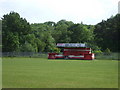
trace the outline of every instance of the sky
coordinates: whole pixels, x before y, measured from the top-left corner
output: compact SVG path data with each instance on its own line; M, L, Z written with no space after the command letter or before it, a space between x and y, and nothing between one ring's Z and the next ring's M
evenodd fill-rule
M109 19L112 15L115 16L118 12L118 4L119 0L0 0L0 18L4 17L2 16L9 13L12 11L19 13L21 17L26 18L27 21L31 23L43 23L49 21L57 22L63 19L69 21L71 21L75 23L79 23L83 22L85 24L90 24L94 25L102 21L103 20L107 20L108 17Z

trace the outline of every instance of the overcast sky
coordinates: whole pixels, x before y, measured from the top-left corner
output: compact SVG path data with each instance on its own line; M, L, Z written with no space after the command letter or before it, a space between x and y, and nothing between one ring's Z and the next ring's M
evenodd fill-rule
M80 23L81 21L85 24L96 24L102 21L102 20L106 20L106 19L111 17L113 14L113 16L117 14L118 12L118 1L120 0L0 0L0 17L1 17L5 14L9 13L10 11L14 11L20 14L21 17L26 18L28 22L33 23L43 23L47 21L52 21L57 22L62 19L64 19L68 21L73 21L75 23Z

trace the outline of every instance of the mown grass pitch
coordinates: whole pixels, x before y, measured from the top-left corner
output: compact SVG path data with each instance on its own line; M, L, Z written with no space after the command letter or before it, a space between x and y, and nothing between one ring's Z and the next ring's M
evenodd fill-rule
M2 68L3 69L2 74L2 84L3 88L117 88L118 86L118 61L106 60L94 60L90 61L78 60L50 60L43 58L3 58L2 65L3 65Z

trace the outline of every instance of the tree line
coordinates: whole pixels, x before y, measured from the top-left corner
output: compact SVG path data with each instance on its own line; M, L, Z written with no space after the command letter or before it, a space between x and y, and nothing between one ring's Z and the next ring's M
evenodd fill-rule
M118 46L119 42L118 35L119 34L118 31L120 31L120 14L118 14L115 16L113 16L106 20L101 20L103 21L95 25L87 25L82 23L74 23L71 21L61 20L56 23L52 21L50 21L42 23L35 23L31 24L24 18L20 17L20 15L16 12L11 12L8 14L3 15L2 20L2 51L5 52L51 52L55 50L56 48L56 43L85 43L92 47L93 50L101 50L103 51L109 48L111 51L115 52L119 52L120 50Z

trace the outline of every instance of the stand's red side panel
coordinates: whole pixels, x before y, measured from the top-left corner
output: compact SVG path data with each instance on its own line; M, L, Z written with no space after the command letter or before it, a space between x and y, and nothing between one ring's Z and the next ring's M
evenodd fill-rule
M59 54L57 53L48 53L48 59L56 59L56 56L55 55Z
M84 60L93 60L94 58L94 53L90 53L92 54L85 54L84 56Z
M63 54L65 55L63 56L73 55L77 56L86 54L90 54L91 53L91 49L89 48L64 48Z

